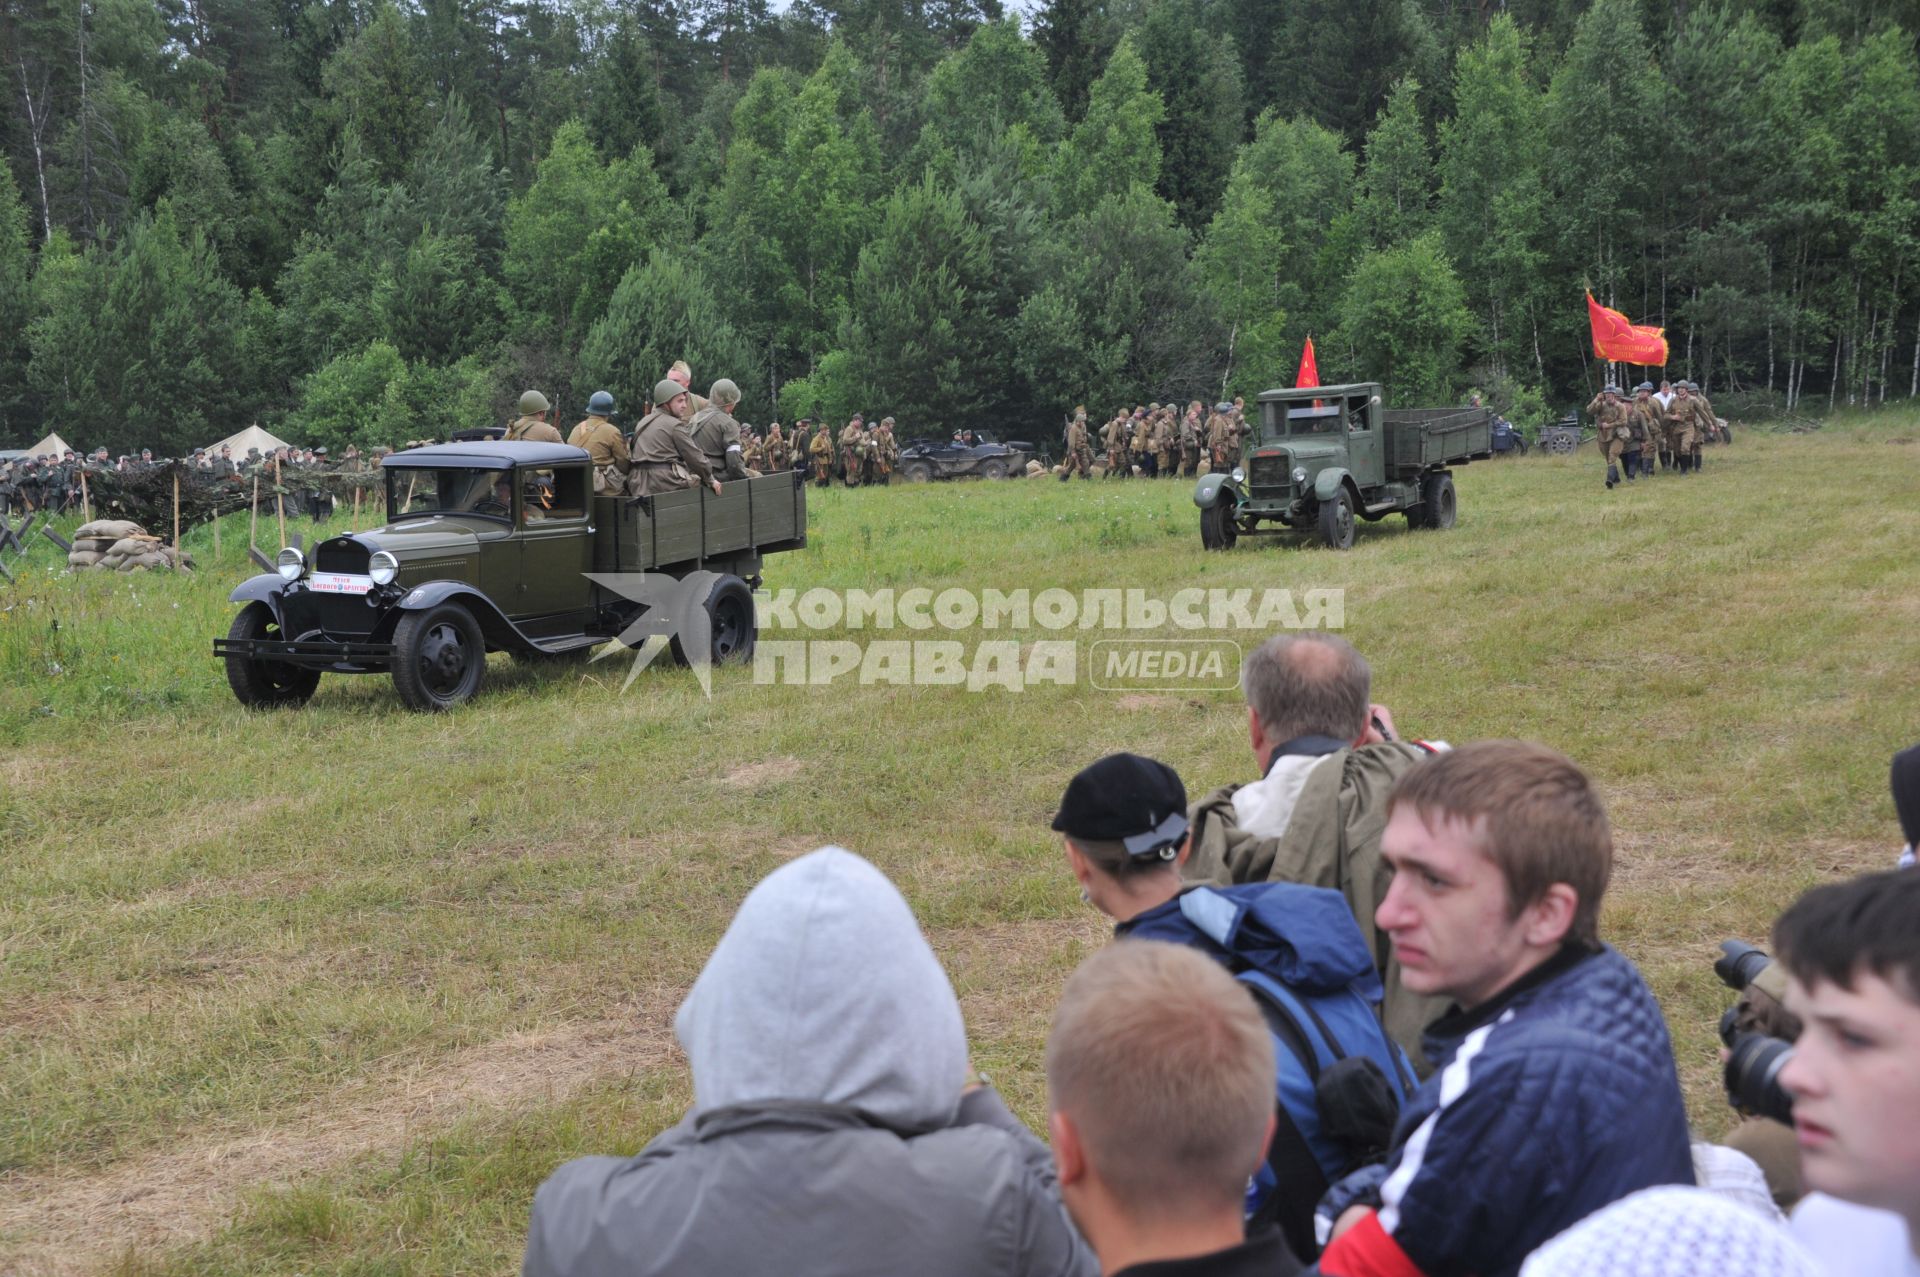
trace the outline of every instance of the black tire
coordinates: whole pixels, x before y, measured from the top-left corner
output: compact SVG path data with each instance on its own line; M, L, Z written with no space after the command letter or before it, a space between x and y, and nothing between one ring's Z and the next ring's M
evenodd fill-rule
M984 478L997 480L1004 479L1008 476L1008 467L1006 461L995 459L983 462L980 469L980 473Z
M706 612L710 628L710 662L715 665L743 664L751 661L757 639L757 623L751 589L738 576L724 575L714 582L702 606ZM670 653L676 664L687 665L688 660L677 633L670 641Z
M406 613L397 624L394 635L395 656L391 674L397 692L407 708L423 712L444 712L474 698L484 681L486 650L484 636L474 615L459 603L445 603L424 610Z
M1350 495L1344 487L1337 490L1333 498L1320 504L1318 518L1319 529L1324 543L1331 548L1342 550L1350 549L1354 543L1356 531L1354 509Z
M251 709L296 708L305 704L316 690L321 672L275 661L257 660L230 654L225 657L226 674L231 688L241 704ZM284 638L271 610L264 602L254 601L245 606L231 624L228 638L237 641L279 640Z
M1452 475L1445 473L1427 476L1422 485L1422 503L1425 513L1425 526L1437 530L1451 529L1455 524L1457 516L1457 500Z
M928 463L919 461L911 461L902 466L900 473L905 481L911 483L925 483L930 481L933 476L932 467Z
M1238 529L1232 514L1232 505L1224 497L1214 505L1202 509L1200 522L1203 547L1214 550L1231 550L1237 541Z

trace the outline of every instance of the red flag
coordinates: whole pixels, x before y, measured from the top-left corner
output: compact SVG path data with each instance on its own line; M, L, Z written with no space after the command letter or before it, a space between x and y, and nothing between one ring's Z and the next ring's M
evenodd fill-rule
M1593 349L1598 358L1647 366L1664 366L1668 359L1668 347L1662 327L1633 325L1622 313L1599 305L1588 291L1587 298Z
M1312 340L1309 335L1305 342L1296 381L1296 388L1312 388L1320 385Z

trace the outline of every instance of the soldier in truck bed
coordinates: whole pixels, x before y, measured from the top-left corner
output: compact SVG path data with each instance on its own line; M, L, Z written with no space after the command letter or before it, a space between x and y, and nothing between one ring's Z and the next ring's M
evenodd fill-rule
M635 496L647 496L692 487L697 482L709 486L717 496L722 489L704 454L679 422L687 392L670 379L655 386L653 397L656 406L636 429L631 447L632 468L628 478L628 493Z

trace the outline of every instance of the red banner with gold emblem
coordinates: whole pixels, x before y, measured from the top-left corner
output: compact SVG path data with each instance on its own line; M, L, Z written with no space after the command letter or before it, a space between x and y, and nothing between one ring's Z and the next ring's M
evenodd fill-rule
M1633 325L1622 313L1599 305L1589 291L1587 298L1593 349L1596 356L1602 359L1646 366L1664 366L1668 359L1668 345L1661 327Z

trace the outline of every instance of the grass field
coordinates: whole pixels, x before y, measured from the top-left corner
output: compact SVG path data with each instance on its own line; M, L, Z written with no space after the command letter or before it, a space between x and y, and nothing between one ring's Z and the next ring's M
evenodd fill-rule
M191 578L60 574L49 544L0 605L0 1272L498 1274L515 1270L533 1188L565 1157L636 1149L686 1105L690 1087L671 1035L672 1013L745 891L785 858L832 840L868 855L902 886L960 990L977 1059L1031 1122L1041 1117L1040 1044L1061 981L1104 932L1065 873L1047 822L1067 776L1099 754L1125 748L1168 759L1196 793L1252 772L1237 695L1056 687L761 686L745 669L717 671L709 700L689 671L654 667L620 695L624 661L536 673L495 657L482 701L445 717L406 714L385 679L329 677L305 711L257 716L235 705L207 645L231 619L227 591L246 574L244 518L229 519L216 563L209 528L187 538L203 569ZM1405 732L1454 740L1511 735L1548 741L1588 767L1610 800L1618 856L1603 929L1646 973L1668 1013L1697 1124L1722 1129L1712 1027L1728 997L1708 968L1719 938L1763 939L1771 917L1808 883L1889 864L1897 837L1885 784L1888 755L1920 736L1920 415L1880 413L1799 437L1741 433L1702 473L1603 492L1595 458L1506 460L1463 469L1456 530L1411 534L1399 518L1365 527L1347 555L1291 540L1203 554L1186 484L1013 482L816 494L809 549L768 561L769 588L1139 589L1164 600L1184 587L1344 589L1346 626ZM953 635L964 641L1060 637L1037 630Z

